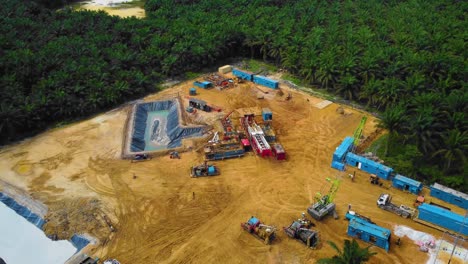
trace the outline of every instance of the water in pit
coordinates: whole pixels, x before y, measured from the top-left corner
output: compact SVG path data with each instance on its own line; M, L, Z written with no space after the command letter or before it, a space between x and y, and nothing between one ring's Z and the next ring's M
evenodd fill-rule
M147 121L145 131L145 140L146 144L145 147L145 151L153 151L165 149L170 142L170 140L167 134L166 125L167 127L167 117L170 111L166 110L161 110L163 111L158 111L148 112Z
M134 16L138 18L144 18L145 16L144 3L145 5L146 0L91 0L89 1L80 1L72 4L73 10L89 10L96 11L101 10L106 12L111 15L114 15L122 17L130 17Z

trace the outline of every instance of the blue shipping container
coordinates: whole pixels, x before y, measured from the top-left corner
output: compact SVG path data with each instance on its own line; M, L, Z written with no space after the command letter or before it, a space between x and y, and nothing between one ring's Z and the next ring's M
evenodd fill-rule
M418 219L420 219L434 224L464 235L468 235L468 218L457 214L450 211L437 206L431 205L424 203L418 207Z
M358 167L358 169L368 172L368 173L377 175L378 177L383 179L388 180L388 179L393 171L393 169L381 164L350 152L349 151L346 155L346 164L347 164L351 166Z
M279 86L279 82L275 80L270 79L264 76L255 75L253 78L253 82L259 84L273 89L277 89Z
M350 151L353 146L353 141L354 141L353 137L348 136L348 137L345 138L339 146L338 146L333 155L333 161L343 162L345 158L347 153Z
M392 185L396 188L416 194L416 195L420 193L422 189L423 185L421 182L408 178L399 174L398 173L392 181Z
M252 73L248 73L243 71L241 71L238 69L234 68L232 72L234 76L235 76L242 79L250 81L253 81L253 75Z
M331 165L331 167L340 171L344 171L345 170L345 166L344 163L339 162L337 161L333 161Z
M390 230L376 225L369 222L364 219L356 217L352 217L349 222L347 233L349 236L357 238L370 243L376 246L380 247L384 249L388 252L390 246L390 242L391 232Z
M468 195L464 193L460 192L439 184L438 183L434 183L430 188L430 195L439 199L455 205L465 209L468 209Z

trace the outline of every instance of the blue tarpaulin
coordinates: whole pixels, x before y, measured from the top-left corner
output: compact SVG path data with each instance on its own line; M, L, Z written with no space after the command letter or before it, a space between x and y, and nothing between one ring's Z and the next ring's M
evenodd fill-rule
M88 239L81 235L76 234L71 237L71 241L74 246L75 247L77 248L77 252L88 245L90 241Z
M36 214L32 212L26 207L19 204L12 198L5 194L0 192L0 201L2 202L7 206L12 209L18 214L25 218L28 221L33 224L41 230L45 222L41 217Z
M133 152L138 152L145 151L148 143L145 139L146 128L147 125L155 125L153 124L147 124L148 120L148 113L160 111L168 111L166 126L162 128L154 130L161 134L161 129L165 135L157 135L146 138L153 138L165 136L167 135L169 141L165 148L173 148L181 146L182 139L192 137L201 136L205 126L184 127L179 124L178 103L174 100L169 100L165 101L158 101L136 105L136 110L134 114L133 130L130 149Z

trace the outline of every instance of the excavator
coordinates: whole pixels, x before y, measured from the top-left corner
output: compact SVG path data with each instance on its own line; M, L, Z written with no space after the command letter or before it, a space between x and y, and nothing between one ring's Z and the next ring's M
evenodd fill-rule
M307 210L310 215L316 220L320 220L331 212L332 212L336 215L335 209L336 205L333 202L337 192L341 183L341 179L337 177L336 179L327 178L326 180L331 183L330 189L327 194L323 195L319 192L316 194L315 198L316 202L310 206ZM337 218L337 216L334 217Z

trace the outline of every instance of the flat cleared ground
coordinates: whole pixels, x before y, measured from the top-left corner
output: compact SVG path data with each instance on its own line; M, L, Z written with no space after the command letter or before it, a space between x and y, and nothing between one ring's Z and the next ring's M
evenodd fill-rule
M352 209L371 218L378 224L393 230L394 224L400 224L440 237L442 233L377 208L376 199L382 191L392 194L394 203L412 204L416 196L392 189L387 190L370 184L366 173L356 171L356 179L353 183L346 175L354 172L354 168L348 168L336 197L337 209L340 219L326 218L314 228L320 232L322 243L318 250L310 250L298 241L287 238L281 229L300 216L313 201L314 194L326 187L326 178L338 176L339 172L330 168L332 154L345 136L352 135L364 113L345 107L345 116L337 113L338 104L331 104L321 110L314 105L323 101L291 90L292 100L286 101L287 89L284 96L270 95L261 101L257 99L257 90L250 84L244 84L226 91L198 89L198 97L223 108L224 112L245 107L269 107L273 113L273 126L287 153L287 161L279 162L272 159L264 159L249 153L243 158L215 162L222 172L219 177L193 179L189 177L189 167L203 161L202 153L195 152L183 152L180 159L174 160L165 155L145 162L135 163L120 158L124 125L130 107L122 107L89 120L52 130L20 143L3 148L0 152L0 179L26 191L49 207L49 216L46 231L66 238L72 234L88 232L98 238L102 244L90 250L91 254L104 258L115 258L124 263L311 263L319 258L331 256L335 253L325 241L330 240L340 245L346 237L347 222L343 218L349 203ZM418 247L406 237L399 248L393 244L389 253L377 247L372 248L379 254L369 263L424 263L428 258L427 254L418 251ZM279 228L278 239L271 245L264 245L261 241L241 230L240 224L253 216ZM153 100L165 94L179 92L185 98L192 83L187 82L144 99ZM370 135L376 128L375 119L370 114L363 134ZM112 234L104 218L112 222L117 231ZM217 113L208 114L214 120Z

